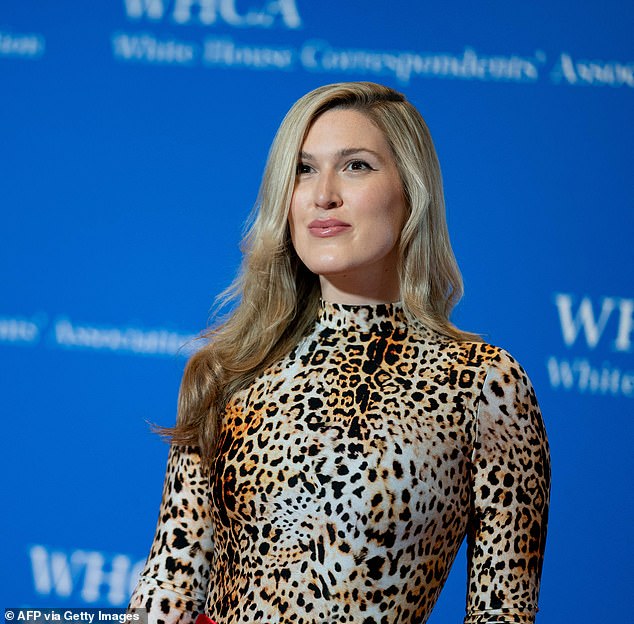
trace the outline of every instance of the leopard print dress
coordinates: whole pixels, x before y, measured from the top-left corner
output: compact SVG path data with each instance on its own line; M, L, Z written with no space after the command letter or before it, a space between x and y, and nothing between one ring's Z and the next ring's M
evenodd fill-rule
M526 373L507 352L484 343L460 343L406 320L400 304L353 306L324 303L314 329L290 354L259 376L251 386L235 395L227 408L210 477L203 478L197 448L171 447L158 526L149 558L130 603L149 610L151 623L191 622L200 611L222 624L254 623L335 624L419 624L427 621L465 534L468 541L468 582L465 624L534 622L546 531L550 478L549 450L539 408Z

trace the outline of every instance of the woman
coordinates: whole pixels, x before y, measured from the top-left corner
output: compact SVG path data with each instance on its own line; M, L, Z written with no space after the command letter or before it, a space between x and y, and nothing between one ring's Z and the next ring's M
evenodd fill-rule
M240 303L225 323L208 334L209 341L188 363L182 383L158 527L148 561L130 605L149 609L151 622L191 622L200 611L221 624L248 622L336 623L419 623L427 620L465 534L468 538L469 574L466 623L534 622L546 529L550 477L547 441L536 399L524 371L507 353L455 328L447 318L461 293L461 278L448 240L439 165L428 129L417 110L398 92L369 82L323 86L302 97L287 114L273 143L263 178L255 220L246 238L244 267L231 292Z

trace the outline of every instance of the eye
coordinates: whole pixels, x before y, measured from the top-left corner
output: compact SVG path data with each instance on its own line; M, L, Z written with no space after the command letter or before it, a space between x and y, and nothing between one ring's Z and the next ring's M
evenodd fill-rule
M296 175L308 174L312 172L313 170L311 166L305 163L300 161L297 165L296 170Z
M366 161L358 159L351 161L347 164L346 169L353 171L359 171L374 170Z

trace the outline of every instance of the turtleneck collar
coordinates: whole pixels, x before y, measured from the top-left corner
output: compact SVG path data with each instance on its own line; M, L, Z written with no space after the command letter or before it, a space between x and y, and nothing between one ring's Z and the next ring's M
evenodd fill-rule
M357 331L367 333L380 333L391 332L397 329L406 329L407 323L402 302L390 303L353 305L328 302L320 300L319 324L324 327L335 330Z

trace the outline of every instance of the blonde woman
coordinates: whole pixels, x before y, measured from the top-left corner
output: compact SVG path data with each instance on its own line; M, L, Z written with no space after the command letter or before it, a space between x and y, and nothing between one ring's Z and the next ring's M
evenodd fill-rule
M468 539L469 574L465 623L534 622L545 541L550 477L548 446L538 405L526 373L508 353L454 327L448 318L463 289L448 237L440 170L430 134L419 112L396 91L373 83L345 83L320 87L301 98L288 112L272 144L254 219L245 241L243 267L229 294L238 302L230 318L207 334L206 345L189 360L182 383L177 424L171 431L171 447L158 526L148 561L130 605L148 609L151 622L192 622L199 612L221 624L272 622L291 623L421 624L431 613L464 536Z

